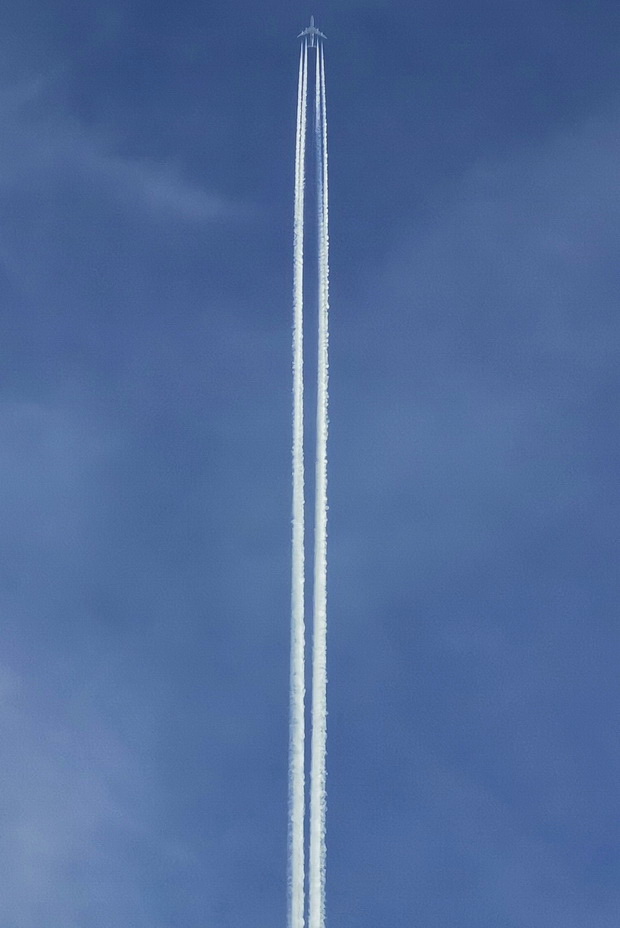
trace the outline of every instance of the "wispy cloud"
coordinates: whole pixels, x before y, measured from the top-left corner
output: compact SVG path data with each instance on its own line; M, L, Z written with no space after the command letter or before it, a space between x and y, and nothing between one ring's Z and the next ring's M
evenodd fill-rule
M139 218L141 213L161 221L184 221L196 223L244 222L251 212L247 204L236 202L189 179L179 164L162 163L146 157L120 154L125 140L80 125L64 106L61 91L66 72L58 70L50 74L28 76L12 81L7 76L0 85L0 111L3 115L5 143L0 161L2 168L2 186L5 192L31 190L44 183L49 190L57 176L65 182L69 171L78 183L97 185L120 201L127 218Z
M607 744L619 696L615 671L609 658L617 646L612 603L618 595L614 553L618 511L614 465L619 447L608 397L617 396L619 325L617 301L620 200L616 195L618 110L584 123L539 146L529 146L469 171L443 213L427 226L411 230L378 275L366 308L352 307L343 354L333 362L342 406L332 440L334 473L347 466L347 482L333 488L334 508L351 532L351 541L335 532L331 558L338 581L333 609L345 611L334 663L364 680L364 719L348 756L356 756L371 739L379 741L351 803L352 823L359 807L371 808L378 782L398 809L388 825L376 816L377 857L409 842L414 863L410 869L391 856L383 894L364 899L379 919L418 874L415 906L426 925L463 924L463 910L517 928L591 924L611 928L618 905L617 887L595 862L610 844L609 808L618 809L614 784L619 757ZM352 824L346 847L362 847L361 826ZM356 635L363 634L373 657L354 651ZM342 725L332 737L350 743L350 704L346 734ZM364 364L364 397L352 368ZM388 734L377 734L392 715L396 720Z

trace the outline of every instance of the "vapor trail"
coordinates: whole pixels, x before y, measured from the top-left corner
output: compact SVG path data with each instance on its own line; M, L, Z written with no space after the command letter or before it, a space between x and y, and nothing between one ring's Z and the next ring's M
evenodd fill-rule
M300 53L297 110L294 193L293 368L293 430L292 463L293 499L292 512L292 571L289 768L289 901L288 922L289 928L303 928L305 900L304 874L305 866L304 852L305 778L304 746L305 740L305 677L304 662L305 640L304 607L304 465L303 446L304 430L303 407L303 271L305 154L307 95L307 42L303 41Z
M327 443L328 433L328 314L329 302L327 125L324 56L322 43L317 43L316 57L315 108L315 134L317 169L318 263L318 350L315 485L315 527L312 684L312 728L311 751L309 899L309 928L324 928L325 921L326 829L325 823L326 815L327 651Z

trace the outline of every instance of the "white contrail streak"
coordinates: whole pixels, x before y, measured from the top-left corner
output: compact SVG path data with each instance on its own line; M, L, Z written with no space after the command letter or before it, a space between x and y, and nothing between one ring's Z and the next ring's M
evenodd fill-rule
M307 97L307 41L303 41L300 54L298 88L294 193L294 274L293 293L294 313L293 336L293 436L292 459L293 498L292 515L292 575L289 767L289 897L288 920L289 928L303 928L305 901L304 871L305 763L304 755L305 733L305 677L304 662L305 640L304 605L304 488L303 347L303 276L305 152Z
M327 450L328 426L328 318L329 298L327 125L324 56L322 43L318 43L316 51L315 134L317 160L318 268L318 354L315 479L315 516L312 689L312 727L311 750L309 885L309 928L325 928L326 829L325 823L326 815L327 653Z
M327 577L327 458L328 418L328 314L329 300L327 128L324 55L322 42L316 41L316 58L314 117L314 138L316 154L318 307L318 337L314 531L312 686L312 730L311 734L308 899L308 928L324 928L326 856L325 825L326 811ZM296 131L294 222L293 430L292 604L290 700L289 789L289 928L303 928L306 910L305 859L305 629L304 607L305 595L304 378L304 204L308 82L308 42L305 38L300 52Z

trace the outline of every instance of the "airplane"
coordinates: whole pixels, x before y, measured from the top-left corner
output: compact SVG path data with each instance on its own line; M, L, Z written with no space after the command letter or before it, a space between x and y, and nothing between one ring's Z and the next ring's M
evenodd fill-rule
M310 22L310 26L303 30L297 37L300 38L305 36L309 36L309 46L314 47L318 44L316 39L320 38L325 39L326 37L314 24L314 16L311 16Z

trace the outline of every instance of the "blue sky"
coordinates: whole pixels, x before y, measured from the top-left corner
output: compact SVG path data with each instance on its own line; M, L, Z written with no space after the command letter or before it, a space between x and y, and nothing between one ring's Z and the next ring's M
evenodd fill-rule
M0 732L2 744L0 923L8 928L270 928L285 922L290 490L290 359L293 157L299 31L313 12L327 36L332 308L331 340L328 922L341 928L616 928L620 901L617 576L620 223L618 63L620 8L611 2L344 2L306 8L296 2L70 3L6 0L0 14L0 274L2 378L0 397Z

